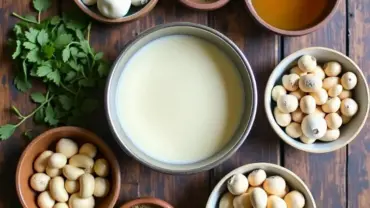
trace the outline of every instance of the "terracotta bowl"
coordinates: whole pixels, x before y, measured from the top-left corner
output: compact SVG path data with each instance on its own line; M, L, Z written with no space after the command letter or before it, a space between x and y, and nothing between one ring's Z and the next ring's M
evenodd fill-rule
M151 197L144 197L146 198L141 198L128 202L120 207L123 208L131 208L135 206L142 205L154 205L159 207L160 208L174 208L173 206L166 202L160 199Z
M98 10L96 5L91 6L87 6L80 0L74 0L74 1L81 10L86 14L92 18L100 22L107 23L119 23L128 22L139 18L146 15L155 7L158 2L158 0L150 0L148 3L141 7L131 7L129 12L126 16L119 18L115 19L111 19L104 16L100 14Z
M35 172L33 168L33 163L38 156L45 150L55 150L55 145L58 140L62 138L71 138L80 145L87 143L95 144L98 149L99 154L107 160L110 164L111 175L107 177L111 185L111 189L109 193L106 197L100 199L95 197L96 207L99 208L113 208L118 198L120 191L120 170L118 162L115 156L108 146L103 141L103 140L91 132L81 128L75 127L58 127L45 132L40 135L31 142L24 151L18 163L16 174L16 185L17 193L21 203L24 208L33 208L37 207L37 194L30 186L29 182L30 178Z
M290 145L300 150L313 153L323 153L337 150L345 146L353 140L357 136L367 120L369 109L369 90L366 78L359 67L349 58L345 55L337 51L328 48L318 47L314 47L310 48L306 48L298 51L288 56L280 62L272 72L270 76L265 90L264 101L265 109L269 123L280 138ZM292 138L285 133L284 129L277 124L273 115L273 109L276 104L272 101L271 94L273 87L281 81L281 77L289 71L292 67L297 65L297 61L301 55L313 55L321 64L330 61L338 61L342 66L342 73L349 71L355 73L357 77L357 86L352 90L353 94L353 98L358 104L358 111L349 123L340 127L340 136L337 140L330 142L316 142L312 144L305 144L298 140Z
M286 30L275 27L266 22L259 16L252 3L252 0L244 0L248 9L255 20L261 25L265 28L277 34L288 36L300 36L308 34L313 32L325 26L334 15L338 8L340 4L341 0L330 0L326 9L324 15L321 16L321 19L318 19L315 24L312 25L306 28L299 30Z
M218 9L226 5L230 0L208 0L208 3L207 0L180 0L181 3L191 8L199 10L203 10L207 11L214 10Z
M218 208L220 199L225 192L226 194L227 188L227 180L235 174L239 173L247 175L254 170L258 169L262 169L266 171L268 177L269 176L277 175L284 178L291 191L296 190L300 192L304 195L305 199L305 208L316 208L316 204L314 199L310 191L303 181L294 173L287 169L283 167L274 164L268 163L251 163L253 164L248 164L235 169L222 178L214 188L209 197L205 208Z

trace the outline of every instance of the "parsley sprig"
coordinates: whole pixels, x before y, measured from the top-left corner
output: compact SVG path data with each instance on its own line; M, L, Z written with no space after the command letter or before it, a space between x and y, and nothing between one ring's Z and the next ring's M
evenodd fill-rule
M41 20L41 13L47 10L51 5L51 0L33 0L33 6L38 13L37 18L34 16L22 16L13 12L13 15L22 21L13 27L14 39L9 42L14 46L14 52L11 57L16 61L17 68L14 83L17 89L22 92L26 92L32 89L32 83L41 82L45 85L47 92L34 92L30 94L31 100L38 105L33 111L25 115L17 107L12 106L11 110L18 118L18 123L0 126L0 140L5 140L12 136L16 129L27 120L33 118L36 123L45 124L49 126L67 125L83 125L84 117L92 113L97 107L99 102L96 95L97 88L103 86L109 70L109 65L103 59L103 53L95 51L89 44L91 24L72 17L66 14L61 17L57 16ZM29 134L29 130L25 133Z

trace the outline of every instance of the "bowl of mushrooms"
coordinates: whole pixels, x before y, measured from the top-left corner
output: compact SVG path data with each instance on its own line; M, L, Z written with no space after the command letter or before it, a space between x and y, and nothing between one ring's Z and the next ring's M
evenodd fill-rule
M318 153L322 153L334 151L343 147L353 140L358 134L366 122L369 110L369 91L366 79L360 68L353 61L343 54L339 52L328 48L318 47L313 47L300 50L290 55L280 62L271 74L266 87L265 94L265 109L269 122L276 133L287 143L296 148L307 152Z
M301 179L291 171L283 167L274 164L266 163L254 163L242 166L230 172L218 182L208 199L206 208L267 208L317 208L313 197L310 191Z
M134 20L147 14L155 7L159 0L74 0L77 5L81 10L92 18L98 21L105 23L119 23L128 22Z
M91 208L95 207L102 208L113 208L119 195L120 187L120 171L118 162L114 155L107 145L96 135L84 129L76 127L59 127L45 132L33 140L27 147L23 153L18 163L16 174L16 183L17 193L21 203L24 208L32 208L36 207L43 208Z

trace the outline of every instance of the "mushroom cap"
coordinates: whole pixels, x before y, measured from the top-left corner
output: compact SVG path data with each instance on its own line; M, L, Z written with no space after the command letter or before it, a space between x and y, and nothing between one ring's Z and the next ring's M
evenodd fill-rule
M310 138L314 139L318 139L324 136L327 130L327 125L326 120L322 117L316 114L309 114L311 115L307 115L303 120L301 125L303 134L307 137Z

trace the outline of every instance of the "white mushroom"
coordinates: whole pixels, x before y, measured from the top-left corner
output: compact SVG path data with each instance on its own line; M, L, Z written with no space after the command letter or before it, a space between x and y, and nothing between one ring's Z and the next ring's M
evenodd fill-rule
M230 193L231 193L234 195L241 195L241 194L246 192L249 186L248 180L247 177L242 174L234 174L227 182L227 187Z
M328 90L328 95L331 97L336 97L340 95L340 94L343 90L343 89L342 85L338 84L334 86Z
M287 93L286 89L282 86L280 85L275 86L272 90L272 99L276 102L281 95L283 95L287 94Z
M329 62L324 65L324 70L326 75L330 77L334 77L338 76L341 72L342 68L340 64L338 62L332 61L333 62Z
M148 0L131 0L131 4L134 6L142 6L148 3L150 1Z
M303 208L305 205L305 199L303 195L299 192L297 191L291 191L291 192L287 194L284 198L284 200L286 203L288 208Z
M325 119L327 123L328 128L333 129L338 129L340 128L342 124L342 120L341 116L337 113L330 113L325 116Z
M358 109L358 104L351 98L347 98L343 100L342 101L340 107L341 113L346 116L352 117L353 116L357 113Z
M97 2L97 0L82 0L82 1L85 5L90 6L95 5Z
M334 86L341 83L340 82L340 81L339 77L328 77L323 80L322 88L325 88L323 89L328 90Z
M305 55L301 57L300 58L298 61L298 65L301 70L305 72L312 72L316 69L317 65L317 61L316 58L310 55Z
M292 118L290 114L288 113L283 113L276 107L275 106L274 112L274 116L276 121L279 126L284 127L288 126L291 122Z
M322 80L326 77L325 74L324 70L319 66L315 67L317 68L311 73L313 74L318 77L318 78Z
M284 75L282 78L282 83L285 89L289 91L296 91L298 88L299 79L300 79L299 75L292 73L294 74Z
M329 100L323 105L322 106L322 110L326 113L332 113L336 112L340 109L341 103L340 99L337 97L333 97L335 98L329 98Z
M315 114L323 118L326 116L326 112L325 114L321 109L321 107L318 107L314 110L316 111L312 114Z
M300 107L302 112L307 114L311 114L314 113L314 112L316 108L316 102L313 96L309 95L307 95L303 97L300 101Z
M341 79L341 83L344 89L349 90L350 90L354 89L357 84L357 79L356 75L352 72L347 72L343 74Z
M310 95L314 98L317 105L322 105L326 103L328 99L328 94L326 90L322 88L321 88L315 92L311 92Z
M345 124L349 123L352 118L353 117L343 115L342 113L341 116L343 125L344 124Z
M342 100L348 98L352 98L352 92L347 90L343 90L339 95L338 97Z
M291 123L287 126L285 130L288 135L293 138L299 138L303 134L301 129L301 125L298 123L293 122Z
M245 193L244 193L240 195L235 197L233 201L233 208L253 208L251 201L251 194Z
M219 202L219 204L218 208L234 208L233 203L234 197L230 192L226 192L221 198Z
M320 116L316 114L309 114L311 115L307 115L303 120L301 125L303 134L307 137L309 138L316 139L323 137L327 130L327 127L326 120Z
M253 186L258 186L262 185L265 180L267 176L266 172L265 171L261 169L259 169L252 171L248 176L248 180L250 185Z
M294 122L301 123L304 117L304 113L302 112L300 108L297 109L297 110L291 113L291 117Z
M295 96L287 94L288 95L283 95L278 98L277 102L277 106L280 111L284 113L290 113L294 111L298 108L298 100Z
M289 94L294 96L297 97L298 101L299 100L304 96L305 96L305 92L301 91L303 90L298 89L298 90L291 92Z
M312 144L317 140L315 139L306 137L305 135L302 135L300 138L301 141L306 144Z
M286 187L286 183L284 179L280 176L271 176L267 178L263 184L263 188L268 194L273 195L278 195L284 192Z
M307 92L315 92L322 88L323 82L322 80L313 74L302 75L299 81L299 87L302 91Z
M266 208L267 204L267 197L268 197L266 193L263 189L258 187L253 190L250 195L250 199L253 206L253 208Z
M305 75L308 73L303 71L297 66L296 66L294 67L290 70L291 75L293 73L294 73L300 76Z
M328 129L324 136L318 140L321 140L319 141L327 142L334 141L338 139L340 135L340 130L338 129Z
M99 10L101 14L108 18L116 19L125 16L128 12L131 6L131 1L129 0L98 0L97 3L98 10Z
M287 205L285 201L281 198L277 196L273 195L272 195L268 197L267 208L287 208Z

